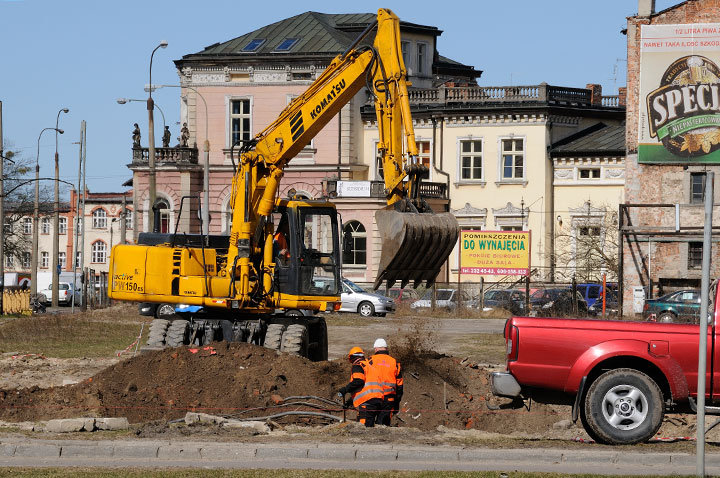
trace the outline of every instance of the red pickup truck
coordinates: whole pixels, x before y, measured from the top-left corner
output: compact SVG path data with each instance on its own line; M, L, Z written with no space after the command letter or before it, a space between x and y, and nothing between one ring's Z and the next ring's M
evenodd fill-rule
M536 396L544 401L572 404L573 422L579 417L587 433L598 442L610 444L631 444L646 441L655 435L662 423L665 412L686 412L694 409L697 390L699 325L624 321L513 317L507 321L504 332L507 348L507 372L493 372L491 379L493 392L496 396L519 398ZM714 285L710 294L710 317L708 321L707 389L705 395L708 406L720 400L720 351L715 352L714 345L720 338L720 330L716 331L715 323L718 317L719 288Z

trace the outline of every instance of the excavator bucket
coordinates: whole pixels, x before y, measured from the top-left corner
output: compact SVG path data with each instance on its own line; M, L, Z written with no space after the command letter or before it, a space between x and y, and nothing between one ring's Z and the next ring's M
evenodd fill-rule
M391 207L377 211L375 215L382 246L381 255L377 277L373 285L376 290L385 280L389 289L398 280L403 288L412 281L415 288L425 281L428 288L434 283L435 279L457 242L459 231L459 225L454 215L447 213L433 213L399 212Z

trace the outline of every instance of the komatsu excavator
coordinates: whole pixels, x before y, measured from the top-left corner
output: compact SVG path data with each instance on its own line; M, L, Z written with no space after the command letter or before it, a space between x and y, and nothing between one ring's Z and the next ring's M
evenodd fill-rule
M378 151L382 158L387 207L375 213L382 249L375 289L385 281L389 287L399 280L403 287L410 283L431 285L456 244L459 228L455 217L448 213L434 213L420 195L420 184L429 169L419 161L408 97L406 72L401 53L399 19L389 10L381 8L375 21L298 97L292 101L272 124L240 147L231 192L232 219L230 236L142 233L138 245L115 245L111 251L109 297L118 300L177 304L173 320L156 319L151 325L148 346L177 346L185 344L207 344L214 340L245 341L318 360L327 360L327 330L324 318L278 315L276 309L299 309L317 312L339 310L342 287L340 241L336 207L330 202L278 197L279 184L288 163L364 86L373 94L379 132ZM362 41L376 27L374 45L362 45Z

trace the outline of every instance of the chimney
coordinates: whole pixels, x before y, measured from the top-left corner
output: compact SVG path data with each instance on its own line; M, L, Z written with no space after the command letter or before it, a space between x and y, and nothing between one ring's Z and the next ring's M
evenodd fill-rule
M602 86L599 84L587 84L585 89L589 89L591 93L591 105L602 105Z
M648 17L655 14L655 0L638 0L638 17Z
M626 106L626 96L627 94L626 87L619 87L618 90L618 100L619 106L624 107Z

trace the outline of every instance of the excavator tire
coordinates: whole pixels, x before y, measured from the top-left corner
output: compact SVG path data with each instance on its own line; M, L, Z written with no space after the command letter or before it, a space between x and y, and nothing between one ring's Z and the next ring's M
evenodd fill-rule
M285 331L287 325L276 323L278 324L269 324L265 334L264 347L274 350L278 351L281 349L283 334Z
M287 327L282 337L281 352L287 353L304 357L308 357L308 345L309 341L308 334L308 327L303 324L292 324Z
M308 357L310 360L315 362L320 361L327 361L328 357L328 342L327 327L325 319L321 317L317 323L311 325L309 330L310 336L310 342L315 344L314 346L309 348Z
M170 321L162 319L154 319L151 323L147 342L147 346L152 347L164 347L165 345L166 335Z
M173 320L169 326L165 338L165 342L168 347L177 347L186 344L187 335L189 328L189 322L186 320Z
M385 281L389 289L398 280L403 288L412 281L415 288L425 281L427 287L431 286L456 244L459 233L459 225L454 215L450 213L414 212L402 212L395 210L391 207L379 210L375 214L382 246L377 278L374 283L375 290Z

